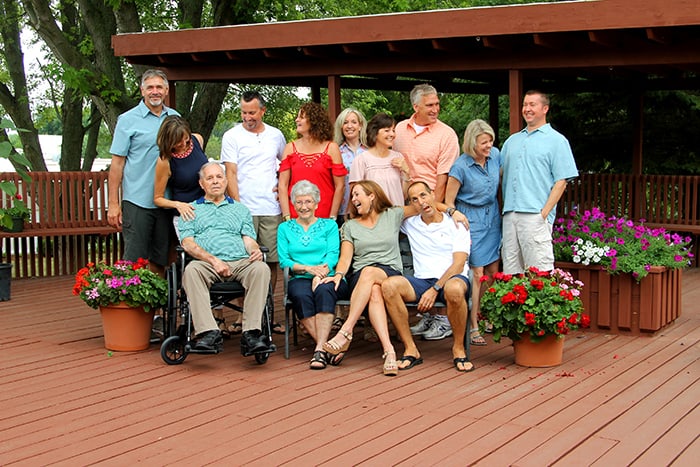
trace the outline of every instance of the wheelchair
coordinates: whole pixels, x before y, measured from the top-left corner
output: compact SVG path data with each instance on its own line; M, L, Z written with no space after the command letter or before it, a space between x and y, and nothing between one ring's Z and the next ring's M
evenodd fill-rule
M185 268L190 259L181 247L177 247L178 259L170 265L166 272L166 277L168 284L167 308L163 314L163 327L164 339L160 349L161 356L165 363L171 365L182 364L190 353L201 354L216 354L222 351L223 346L218 346L213 350L200 350L195 348L193 324L188 301L182 283ZM269 285L265 308L263 312L261 325L262 339L268 346L267 350L254 353L249 352L241 341L241 352L243 356L253 356L258 364L265 364L271 353L276 351L276 347L272 342L272 325L274 314L274 301L271 288ZM213 283L209 293L212 308L223 306L243 313L243 308L230 302L235 299L244 297L245 290L241 283L234 281ZM260 247L264 255L268 250L264 247Z

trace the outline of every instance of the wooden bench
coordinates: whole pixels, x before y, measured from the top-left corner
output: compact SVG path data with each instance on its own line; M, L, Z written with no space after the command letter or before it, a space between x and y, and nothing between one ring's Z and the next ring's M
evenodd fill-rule
M290 341L289 336L291 327L292 341L295 346L298 346L297 318L292 309L291 302L287 297L287 286L289 279L289 268L284 268L284 295L285 319L285 358L290 359ZM404 275L413 275L413 261L409 243L405 235L401 234L399 243L402 259ZM465 336L465 349L467 358L470 359L470 342L469 338L470 326L471 300L468 300L467 304L468 308L467 324ZM339 309L350 306L350 300L338 300L336 303L336 316ZM418 302L410 302L405 305L411 310L417 311ZM435 302L431 311L436 309L445 308L446 304L442 302ZM368 319L365 326L371 326Z
M26 182L16 173L0 173L0 180L13 182L30 210L30 217L21 232L0 232L0 240L2 244L2 261L14 263L13 272L15 277L52 276L73 274L87 262L103 260L112 262L120 258L123 250L121 234L107 222L107 184L108 172L30 172L31 182ZM1 201L2 207L9 206L10 199L5 195Z

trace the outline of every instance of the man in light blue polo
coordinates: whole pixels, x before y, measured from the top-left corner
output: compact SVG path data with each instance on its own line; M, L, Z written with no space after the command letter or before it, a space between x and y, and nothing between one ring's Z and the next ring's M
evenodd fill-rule
M522 114L527 125L523 130L510 136L504 144L501 153L503 161L503 237L502 256L504 272L508 274L520 273L533 266L541 270L553 270L554 258L551 232L556 212L556 205L564 192L568 181L579 175L568 140L546 122L546 115L549 109L549 97L540 91L527 91L523 101Z
M159 149L156 142L157 134L163 120L169 115L181 115L163 104L168 94L169 87L166 75L158 70L147 70L142 77L140 87L143 98L137 106L120 115L117 122L110 151L112 158L108 179L109 195L108 223L116 228L121 227L125 245L124 259L134 261L140 258L148 259L155 271L162 274L167 263L172 221L168 211L155 206L153 198L156 162L159 156ZM121 187L122 199L120 205L119 192Z
M241 348L243 355L269 350L261 331L262 319L270 282L270 269L263 260L263 255L257 242L251 213L244 205L226 196L227 180L223 167L217 162L208 162L199 171L200 183L206 195L192 203L196 215L190 220L179 219L178 228L183 249L195 259L186 266L183 278L183 287L187 296L197 339L196 350L220 350L223 342L221 333L210 309L209 289L214 282L235 280L242 284L246 292L244 297Z

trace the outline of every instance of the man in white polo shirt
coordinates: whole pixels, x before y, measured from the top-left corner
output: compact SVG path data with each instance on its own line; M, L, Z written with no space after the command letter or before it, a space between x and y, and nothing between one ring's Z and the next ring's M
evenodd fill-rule
M450 216L437 210L435 196L425 182L417 181L408 187L408 201L419 211L420 215L406 218L400 230L408 236L413 258L414 276L393 276L382 281L382 291L387 311L405 347L403 356L398 360L399 370L407 370L423 362L409 327L408 313L405 302L418 302L418 309L426 316L437 300L447 304L447 318L450 322L454 341L452 348L453 363L457 371L464 372L472 371L474 367L467 357L464 345L470 289L468 258L472 241L469 232L463 225L456 225Z

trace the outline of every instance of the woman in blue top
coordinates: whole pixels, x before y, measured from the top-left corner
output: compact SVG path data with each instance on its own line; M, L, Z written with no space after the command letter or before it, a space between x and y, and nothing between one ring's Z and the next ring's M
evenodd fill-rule
M330 359L322 346L328 339L335 314L335 304L338 299L347 297L348 289L345 281L340 282L337 291L333 282L319 283L320 279L334 275L338 260L340 243L338 228L335 220L316 217L315 213L320 201L320 191L317 186L306 180L301 180L292 187L290 198L294 204L298 217L283 223L278 227L278 252L280 267L289 268L291 277L288 283L287 292L294 311L316 344L313 356L310 362L310 370L322 370L329 364L338 365L343 356Z
M154 194L154 204L159 207L176 210L176 216L181 216L186 220L194 219L194 211L190 202L202 197L204 193L199 183L199 169L209 160L202 149L203 141L202 135L191 132L188 122L180 116L169 116L164 119L157 136L157 141L160 151L160 156L156 166ZM166 198L166 188L170 188L170 196Z
M482 120L478 119L469 123L464 134L463 147L464 153L455 162L449 172L445 198L445 204L455 208L467 217L472 241L469 263L473 274L470 344L475 345L486 345L484 338L480 335L478 327L478 317L480 310L480 281L485 272L490 278L498 269L502 236L501 229L501 217L497 196L502 165L499 151L493 145L495 134L491 126Z

